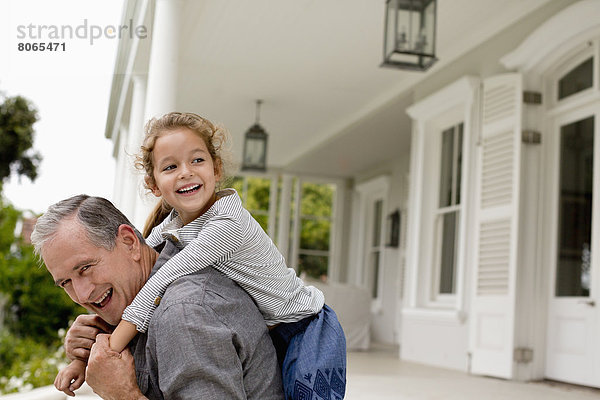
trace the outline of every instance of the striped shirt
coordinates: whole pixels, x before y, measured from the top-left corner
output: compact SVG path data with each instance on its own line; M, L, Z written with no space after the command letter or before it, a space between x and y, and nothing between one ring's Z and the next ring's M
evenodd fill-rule
M295 322L320 311L324 303L324 294L315 287L305 285L293 269L287 267L283 256L259 224L242 205L237 192L233 189L226 189L217 193L217 201L202 215L195 220L183 226L175 210L160 224L154 228L147 240L148 245L156 246L167 238L181 247L182 251L173 257L149 279L138 293L133 301L125 310L122 318L136 325L138 331L146 332L150 319L164 292L170 283L183 276L194 273L210 265L237 283L254 299L268 326L272 326L282 322Z

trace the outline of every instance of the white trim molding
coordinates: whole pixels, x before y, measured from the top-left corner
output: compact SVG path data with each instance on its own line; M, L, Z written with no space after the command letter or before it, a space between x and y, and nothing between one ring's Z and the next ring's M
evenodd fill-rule
M479 86L480 78L473 76L465 76L448 85L437 92L425 98L406 109L407 114L414 120L419 121L426 121L436 117L450 109L465 102L465 99L471 98L473 91Z
M468 172L471 161L470 155L478 124L476 108L480 83L480 78L473 76L465 76L408 108L407 113L413 120L413 127L411 151L411 161L406 254L405 309L423 310L434 309L444 309L452 313L464 311L467 291L464 290L468 258L465 246L468 241L468 214L461 215L457 253L456 290L450 301L446 302L441 297L433 302L431 244L431 219L429 215L433 207L432 198L438 187L439 160L432 154L437 154L440 141L433 138L443 130L458 123L464 123L463 152L463 175L461 191L461 202L465 211L469 210L468 188L471 183L471 178Z
M545 22L530 35L513 51L502 57L500 61L507 69L526 72L536 67L542 62L547 63L553 62L552 54L559 49L569 48L574 40L581 41L583 36L593 37L600 32L600 0L582 0L566 8Z
M354 266L355 270L355 284L359 286L367 288L368 282L365 273L367 266L367 248L371 238L368 232L371 232L373 220L370 216L371 206L378 200L382 200L382 218L384 222L388 211L388 197L390 188L391 180L389 175L382 175L361 183L355 185L355 196L356 206L354 217L358 221L357 232L358 242L357 251L357 255ZM385 272L385 251L380 252L379 271L377 283L378 291L378 298L373 298L372 307L372 312L380 312L383 305L382 294L383 283ZM381 240L385 240L383 232L384 224L382 224Z

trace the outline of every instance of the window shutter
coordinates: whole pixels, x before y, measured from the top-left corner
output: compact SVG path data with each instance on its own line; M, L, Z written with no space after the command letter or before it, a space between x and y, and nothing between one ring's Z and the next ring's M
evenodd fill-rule
M477 234L476 261L470 332L470 346L472 353L471 368L473 373L482 374L510 379L513 374L513 357L515 318L516 278L518 241L520 172L521 158L522 80L520 74L504 74L483 80L481 138L478 154L478 195L476 225Z

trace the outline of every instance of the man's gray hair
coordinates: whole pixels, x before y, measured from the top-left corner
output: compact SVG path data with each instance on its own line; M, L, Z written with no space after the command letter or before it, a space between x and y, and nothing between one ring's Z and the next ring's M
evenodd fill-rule
M119 210L109 201L100 197L94 197L82 194L61 201L49 207L46 213L39 217L31 236L31 240L36 254L40 256L43 245L54 237L63 220L75 217L84 229L91 243L98 247L104 248L110 251L114 248L119 226L123 224L132 227L141 243L145 243L143 236Z

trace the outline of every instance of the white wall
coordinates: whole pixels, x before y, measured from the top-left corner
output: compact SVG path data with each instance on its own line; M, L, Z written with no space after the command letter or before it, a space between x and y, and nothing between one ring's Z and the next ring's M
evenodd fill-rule
M401 302L403 277L402 272L402 263L404 250L401 246L397 248L386 247L383 256L383 268L381 272L383 276L382 299L382 306L372 313L371 336L374 342L390 344L400 344ZM355 180L359 183L383 175L389 176L390 187L386 201L386 216L397 209L402 210L406 209L407 186L406 181L408 173L409 155L406 151L408 149L402 149L397 160L383 163L365 172ZM355 263L354 268L362 268L362 263ZM356 276L357 272L352 270L352 277ZM358 218L354 213L353 218ZM354 237L354 243L358 240ZM402 225L407 222L401 221ZM401 244L405 241L401 240Z
M405 286L407 297L404 302L405 307L402 315L401 358L442 367L469 371L469 336L470 298L474 259L467 246L465 258L461 267L465 274L465 282L463 305L457 309L446 309L427 306L427 299L423 299L423 289L428 279L424 269L431 251L415 243L414 261L406 279L412 280ZM466 75L482 78L507 71L498 60L519 45L524 38L543 22L560 10L574 1L556 0L515 24L480 46L466 54L455 62L434 74L414 88L414 100L422 100ZM413 215L420 237L411 239L420 243L432 234L420 228L422 215ZM463 181L463 185L468 185L466 198L473 198L475 186L472 178ZM417 206L421 207L433 193L424 190ZM411 171L411 179L418 177L417 171ZM476 168L475 164L463 166L467 168ZM428 181L427 174L424 174L423 182ZM467 222L467 227L472 227L471 223ZM428 165L425 159L424 166Z

